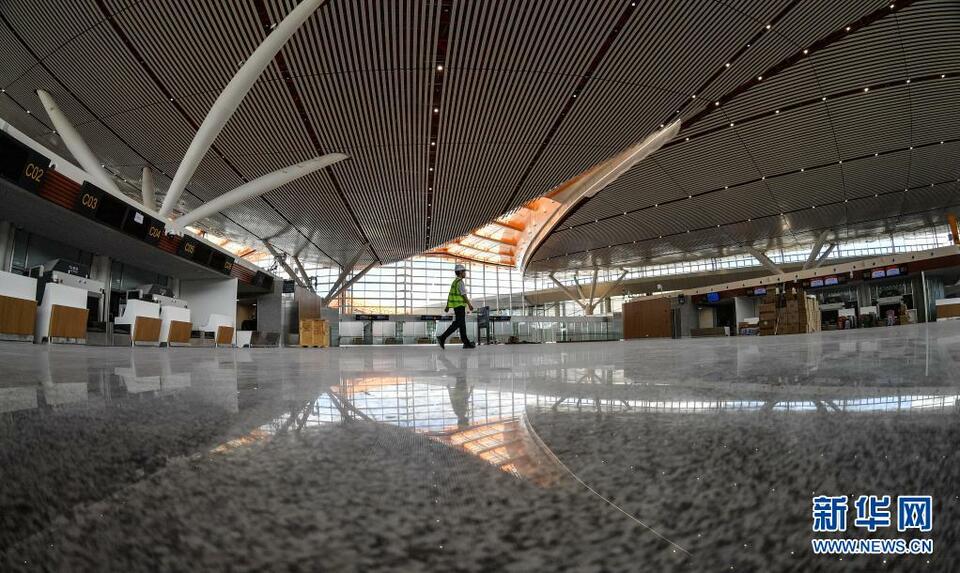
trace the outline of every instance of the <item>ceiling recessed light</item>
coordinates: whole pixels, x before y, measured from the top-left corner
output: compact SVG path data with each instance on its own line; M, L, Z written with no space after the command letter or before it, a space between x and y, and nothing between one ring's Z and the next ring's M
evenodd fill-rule
M734 127L735 124L732 121L729 125L730 127Z
M762 81L763 77L762 79L762 76L758 76L757 79L758 81Z
M725 67L729 68L731 64L729 63L731 62L727 62L725 65Z
M690 137L686 137L685 140L685 141L689 141L690 139Z
M767 26L766 24L766 29L769 29L767 30L771 29L771 25L769 23Z
M720 101L716 101L715 104L715 106L719 106L720 105Z
M780 110L775 110L775 114L779 114L780 112Z
M946 78L946 74L941 74L941 78Z
M868 92L869 91L869 87L865 87L863 90L864 92Z
M804 172L805 170L806 169L802 168L801 167L800 172Z
M909 80L908 78L905 82L906 84L910 84L911 82L910 78Z
M849 32L851 29L852 28L848 26L844 29Z
M821 101L826 101L827 97L826 99L826 96L825 96L821 98L823 100Z
M436 68L437 71L443 71L443 67L442 65L438 65Z
M808 49L804 49L803 52L803 54L806 54L804 55L808 54Z

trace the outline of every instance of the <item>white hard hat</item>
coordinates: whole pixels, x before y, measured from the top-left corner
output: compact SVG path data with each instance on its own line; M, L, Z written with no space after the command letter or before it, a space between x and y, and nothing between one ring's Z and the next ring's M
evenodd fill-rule
M456 264L454 269L456 273L457 272L466 271L466 267L464 265L457 263L459 264Z

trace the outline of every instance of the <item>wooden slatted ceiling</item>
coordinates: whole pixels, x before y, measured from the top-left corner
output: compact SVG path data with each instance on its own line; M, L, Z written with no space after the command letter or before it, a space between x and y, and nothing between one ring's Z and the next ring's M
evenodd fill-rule
M883 17L882 1L684 0L669 3L583 2L451 2L450 29L438 45L439 1L329 1L282 50L283 66L271 64L216 142L183 196L189 209L252 178L327 151L344 151L353 159L202 222L236 240L269 238L285 251L308 253L322 264L348 260L368 243L382 261L398 260L469 232L636 142L677 114L688 119L710 110L671 143L577 210L536 254L540 268L561 268L594 260L618 261L641 256L688 257L723 249L747 239L795 243L828 218L858 223L860 231L915 223L915 207L949 205L949 180L960 134L957 109L960 13L953 0L921 0ZM61 4L11 0L0 5L1 114L19 128L44 142L51 128L32 91L40 86L50 90L112 172L136 182L145 163L155 166L161 198L199 122L235 71L297 0L260 0L256 2L85 0ZM873 13L881 18L742 91L754 76ZM434 115L435 59L441 46L444 53L442 104ZM818 213L793 211L810 201L829 205ZM738 93L719 109L709 109L712 98ZM867 94L851 93L865 83L888 84ZM436 161L430 162L430 137L436 137ZM909 77L921 79L911 84L892 85ZM573 247L588 254L562 256Z

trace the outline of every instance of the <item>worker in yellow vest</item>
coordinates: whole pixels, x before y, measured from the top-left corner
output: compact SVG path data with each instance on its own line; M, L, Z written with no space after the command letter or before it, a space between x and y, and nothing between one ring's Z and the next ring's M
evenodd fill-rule
M445 347L446 338L458 329L464 348L468 349L476 347L467 337L466 320L466 314L468 307L471 312L473 307L468 297L464 279L466 275L466 268L461 264L456 264L455 269L456 277L450 287L444 312L448 312L452 308L455 314L454 321L446 331L436 338L441 348Z

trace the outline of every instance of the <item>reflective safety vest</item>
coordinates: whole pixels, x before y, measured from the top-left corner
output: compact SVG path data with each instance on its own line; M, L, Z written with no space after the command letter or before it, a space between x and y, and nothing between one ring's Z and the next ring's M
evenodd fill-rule
M460 285L462 281L462 278L458 277L453 281L448 294L447 305L449 308L466 307L466 300L463 295L460 294Z

